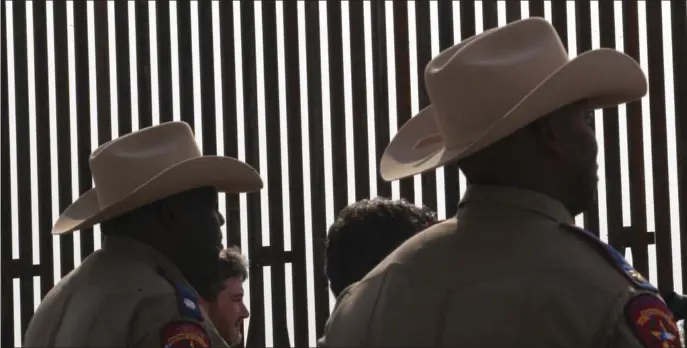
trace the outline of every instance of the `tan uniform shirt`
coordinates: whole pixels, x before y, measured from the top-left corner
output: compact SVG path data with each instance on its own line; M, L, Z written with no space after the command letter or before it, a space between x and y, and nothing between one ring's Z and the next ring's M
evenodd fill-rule
M651 335L663 334L668 347L678 346L677 330L662 301L619 269L603 250L582 232L566 226L573 223L573 218L561 203L538 193L518 189L474 186L469 189L461 203L457 216L423 231L403 244L360 281L351 286L341 294L319 342L320 347L612 347L645 347L639 339L652 340ZM647 313L654 314L649 321L643 318Z
M128 238L118 237L106 237L103 247L85 259L83 263L57 284L42 301L31 321L26 334L24 346L29 347L137 347L190 346L189 341L194 342L194 347L228 347L209 320L205 320L198 302L198 296L179 271L169 260L151 247Z

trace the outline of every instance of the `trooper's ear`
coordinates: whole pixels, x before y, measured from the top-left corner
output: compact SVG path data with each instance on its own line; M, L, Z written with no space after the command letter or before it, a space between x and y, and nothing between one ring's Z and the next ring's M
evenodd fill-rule
M185 211L178 200L169 198L158 202L155 205L155 212L158 223L168 236L175 239L180 237L188 229L184 228L187 224Z
M558 156L564 152L563 147L560 141L561 140L559 126L560 120L553 114L542 118L529 125L530 131L538 145L547 152Z
M184 234L196 229L198 221L199 212L209 211L210 204L217 205L217 193L215 189L210 187L204 187L188 190L168 197L156 202L157 208L156 214L165 231L172 233ZM224 223L223 217L217 215L218 223Z
M581 122L587 123L587 101L583 100L567 105L556 110L532 123L528 126L535 140L541 148L547 152L556 156L562 156L570 146L578 141L578 130Z

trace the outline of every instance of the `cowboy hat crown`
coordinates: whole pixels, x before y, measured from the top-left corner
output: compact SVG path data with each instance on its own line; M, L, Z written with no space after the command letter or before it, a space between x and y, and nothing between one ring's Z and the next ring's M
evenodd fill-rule
M586 98L592 108L603 108L639 99L647 92L646 78L640 67L631 57L611 49L590 50L571 60L554 27L543 18L534 17L513 22L505 26L488 30L465 40L442 52L428 63L425 70L425 84L431 104L401 127L385 150L380 163L380 173L385 180L391 181L427 171L468 156L500 140L539 118L563 106Z
M88 227L168 196L198 187L211 186L222 192L230 193L249 192L261 189L263 184L259 175L252 167L231 157L202 156L189 125L183 122L167 122L131 133L110 141L102 145L91 154L89 163L95 187L82 195L58 218L53 229L53 234L63 234Z

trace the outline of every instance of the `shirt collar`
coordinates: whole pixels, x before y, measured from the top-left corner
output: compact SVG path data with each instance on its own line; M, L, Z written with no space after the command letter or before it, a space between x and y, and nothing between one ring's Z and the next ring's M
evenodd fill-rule
M574 224L574 218L561 202L543 194L530 190L513 187L499 186L492 186L470 185L467 189L459 205L459 209L467 205L471 202L479 202L506 206L538 214L564 224Z

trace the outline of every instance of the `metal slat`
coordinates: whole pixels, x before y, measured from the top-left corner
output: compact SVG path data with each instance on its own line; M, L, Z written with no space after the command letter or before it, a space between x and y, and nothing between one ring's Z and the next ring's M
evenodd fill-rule
M681 229L680 233L682 284L687 284L687 259L687 213L687 121L685 117L687 113L687 100L683 97L687 95L687 60L683 58L687 56L687 4L683 1L670 1L673 65L674 93L676 132L676 149L677 154L679 217ZM687 328L687 323L683 322L683 328Z
M632 233L631 244L626 246L631 248L632 252L633 266L642 274L649 278L649 263L647 246L648 242L647 238L646 193L645 184L643 126L641 100L626 104L628 149L629 163L629 168L633 168L629 172L631 204L631 227ZM636 60L640 61L638 25L638 16L637 1L628 0L622 3L623 23L623 33L625 52Z
M32 224L33 216L31 197L31 163L30 158L31 154L30 143L29 108L27 52L27 35L26 2L13 2L12 6L14 30L14 56L15 79L13 88L15 95L15 105L16 109L9 112L14 112L16 121L16 141L17 189L18 193L16 209L18 209L19 239L19 258L22 271L20 278L20 311L19 316L21 323L22 337L28 325L34 307L33 294L33 275L29 272L33 262L33 228Z
M664 76L663 36L662 31L663 21L661 8L662 2L646 2L647 28L648 78L650 94L649 96L651 129L651 151L653 174L653 191L655 231L656 244L658 285L662 293L668 293L674 289L673 271L672 238L671 234L672 230L671 222L668 156L667 150L668 146L666 119Z
M390 140L389 128L390 129L388 98L389 94L388 78L389 70L387 62L387 55L389 54L387 46L386 23L385 7L388 3L375 1L371 2L372 48L374 92L374 119L375 129L374 133L376 157L375 162L379 165L382 156ZM391 198L391 183L384 181L377 172L377 196L387 197Z
M508 23L521 19L522 15L521 10L521 6L520 2L514 1L507 1L505 2L506 6L506 20Z
M310 167L310 182L312 230L315 310L316 334L318 338L322 335L325 323L329 315L329 293L327 280L324 274L324 245L326 234L325 186L325 178L324 164L323 147L322 82L320 47L320 23L319 19L320 3L316 2L304 2L306 15L305 26L307 51L306 56L308 99L308 123Z
M544 18L545 16L545 11L544 0L530 0L528 1L529 9L529 16L532 17L540 17Z
M397 121L396 128L399 129L411 118L411 98L410 75L410 51L409 44L408 15L408 3L400 1L392 2L393 13L394 43L393 52L395 60L395 71L391 72L395 74L396 114ZM410 177L399 180L400 197L414 203L414 177Z
M368 126L367 121L370 116L367 107L367 88L366 71L367 65L366 58L368 54L365 47L365 27L370 25L363 22L364 14L364 2L360 1L349 2L349 22L346 27L350 31L351 87L352 107L353 113L352 118L353 136L355 140L353 143L355 164L354 174L355 180L355 201L370 197L370 179Z
M152 99L150 65L150 41L149 18L149 7L152 6L150 2L137 1L134 6L135 10L136 57L138 101L138 129L151 126L153 122L152 115Z
M234 20L233 3L225 1L219 3L219 27L221 59L222 101L222 114L217 116L223 118L224 155L239 159L238 146L238 119L244 116L237 114L236 89L237 87L235 69L236 69L234 41ZM228 244L244 248L241 244L241 224L239 195L226 195L226 205L225 218Z
M170 13L169 2L165 1L155 1L156 33L158 65L158 90L160 121L161 123L173 120L172 69L171 60L172 55L171 50L170 21Z
M92 180L88 161L91 151L91 124L89 66L89 52L87 15L86 2L73 2L74 16L74 40L76 91L76 125L78 176L78 190L81 195L92 188ZM94 251L94 235L92 227L77 232L80 241L81 257L82 261Z
M292 268L294 340L293 347L305 347L309 346L308 323L308 310L307 306L308 298L307 287L305 229L305 208L302 140L304 136L301 129L302 123L302 111L305 106L300 103L300 85L305 82L300 80L299 40L298 13L298 2L284 2L285 79L286 89L286 118L288 135L287 140L288 153L289 197L291 248L293 257Z
M242 58L244 72L243 77L243 92L246 162L255 168L261 175L264 181L268 173L262 171L260 165L260 157L258 122L257 79L257 72L255 22L255 6L259 6L259 2L240 2ZM246 346L265 346L265 322L264 313L265 309L263 271L261 263L256 260L249 264L250 270L249 280L251 293L250 300L250 308L252 309L251 322L257 324L249 326L246 341ZM261 211L261 192L247 193L247 202L248 218L247 222L248 236L248 246L249 255L257 254L262 245L262 229L261 222L263 218Z
M115 16L114 14L115 28L116 62L117 102L117 107L118 115L115 115L118 121L118 130L119 134L117 136L131 133L132 129L132 124L131 117L132 113L130 80L131 82L129 51L129 23L128 2L122 1L118 2L114 2Z
M416 48L417 70L418 110L422 110L430 104L429 97L425 88L424 75L425 67L432 57L432 47L430 7L432 5L428 2L415 2ZM431 208L434 212L438 210L437 199L437 186L436 171L431 171L421 174L422 194L422 204ZM440 13L445 12L452 16L452 2L440 2L438 4ZM450 33L450 41L453 40L452 30Z
M51 180L52 172L50 139L56 135L50 133L50 129L48 69L48 58L46 4L42 2L33 2L33 17L34 47L35 91L36 101L36 122L38 190L38 200L39 253L41 270L40 275L40 290L42 299L54 285L54 270L53 237L49 232L52 228L53 223L52 212L52 199Z
M55 50L56 111L57 129L58 177L59 211L60 215L72 202L71 147L72 132L70 122L70 100L69 79L68 51L66 48L68 44L67 37L67 11L65 2L54 2L53 8L54 16L54 48L61 48ZM66 276L74 267L74 234L60 236L60 258L61 277Z
M273 257L270 270L271 303L265 304L271 307L272 318L273 343L275 347L290 347L289 337L287 329L285 275L285 260L278 260L282 257L284 250L284 235L282 183L282 158L280 122L279 76L278 65L276 3L272 0L260 2L262 9L262 37L264 69L265 105L266 153L268 165L266 176L267 180L269 209L268 209L270 250Z
M341 2L335 1L326 2L327 20L328 48L329 69L328 73L329 81L329 109L331 148L322 151L329 151L332 159L332 173L328 174L332 176L333 184L333 210L335 214L348 204L348 188L346 134L345 103L343 65L343 50Z
M608 108L603 110L603 129L606 179L607 215L609 244L622 252L623 247L621 242L623 233L621 183L620 161L618 107ZM600 29L600 46L615 49L616 44L615 39L615 25L614 6L613 2L599 2L599 23L603 23Z
M199 129L202 125L195 125L195 117L193 75L193 70L191 27L190 1L177 1L177 14L176 19L177 23L178 55L179 96L180 114L181 120L188 123L197 135Z
M567 1L559 2L552 1L551 4L552 19L552 23L556 29L559 36L563 44L567 51L569 51L568 38L568 29L567 27L568 23L567 5Z
M0 298L2 311L0 327L3 333L0 339L0 345L4 347L14 347L14 303L13 278L9 274L9 270L12 260L12 204L6 204L11 201L11 184L9 175L0 175L0 190L4 204L0 204L0 214L3 233L0 233L0 259L2 263L2 269L0 281L0 291L4 295ZM6 54L0 54L0 155L0 166L2 173L10 173L10 163L9 115L8 76L7 40L7 31L6 16L7 2L3 2L0 14L0 51Z
M496 0L482 0L482 8L483 26L483 30L487 30L498 26L498 8Z
M223 115L217 115L216 107L215 86L214 52L212 10L212 2L197 2L198 9L199 57L201 109L201 119L203 150L203 155L217 155L216 122L216 117L223 117Z
M97 136L97 144L101 145L112 139L112 127L110 79L110 68L109 53L110 55L108 28L109 15L108 10L108 2L99 2L93 2L94 10L95 52L97 98L97 121L98 125Z

